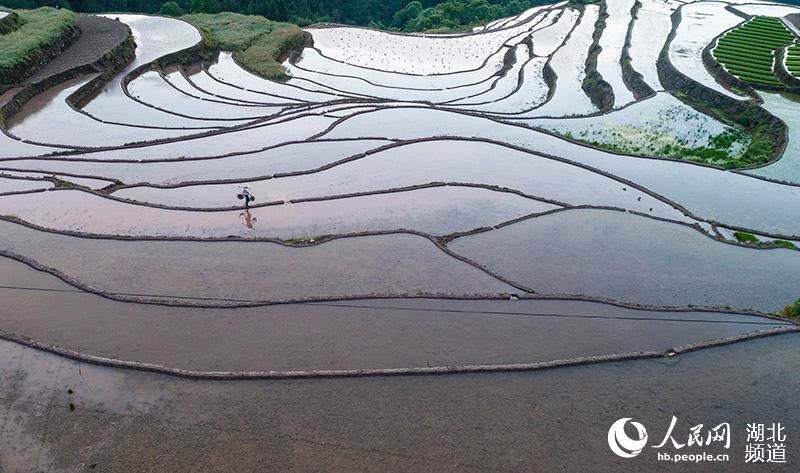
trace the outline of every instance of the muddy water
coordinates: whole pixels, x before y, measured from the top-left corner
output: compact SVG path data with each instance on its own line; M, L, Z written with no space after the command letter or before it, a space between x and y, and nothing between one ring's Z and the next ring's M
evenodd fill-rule
M394 148L314 174L282 178L250 183L255 194L266 200L281 200L369 191L409 186L434 182L455 182L484 184L510 188L533 195L568 203L618 206L673 219L683 219L682 214L672 207L626 185L595 173L571 165L483 142L451 141L430 141ZM166 189L156 189L145 187L123 189L113 194L118 197L175 206L210 207L225 207L230 201L230 185L203 185Z
M512 194L477 188L443 187L326 201L291 204L218 212L196 212L161 209L118 202L85 192L71 190L29 195L0 197L0 215L13 215L29 223L49 229L104 235L224 238L228 236L251 238L273 237L286 239L371 231L414 230L436 235L445 235L498 224L533 213L541 213L558 207ZM231 184L231 205L242 205L235 198L238 188ZM0 194L5 188L0 178Z
M49 291L0 289L4 303L0 310L0 328L47 343L100 356L201 371L218 370L243 371L400 368L412 366L522 363L640 351L664 351L675 346L772 328L781 325L763 318L732 314L692 312L680 313L631 310L604 304L573 301L521 301L391 300L371 300L235 309L193 309L118 302L78 291L56 278L9 259L0 259L0 285L45 289ZM59 317L47 316L52 306L59 306Z
M764 100L763 107L771 113L785 122L789 127L789 133L787 146L780 160L761 168L747 171L750 174L788 182L800 185L800 97L796 96L762 92L761 95Z
M594 210L575 210L532 219L493 231L456 240L447 246L456 253L470 258L510 279L524 284L539 292L599 296L645 304L684 306L688 304L726 306L773 311L796 299L800 272L800 252L787 249L762 250L739 247L714 241L694 229L617 212Z
M785 408L798 402L799 335L785 335L690 353L669 359L625 362L525 373L501 373L485 375L245 382L209 382L177 379L148 373L102 368L2 343L2 356L12 362L0 366L0 406L7 415L0 441L0 465L6 471L27 471L34 463L47 472L85 471L88 464L109 465L120 471L159 471L167 458L173 471L195 471L200 463L207 472L258 471L267 463L278 471L326 471L333 465L341 471L387 471L434 471L442 473L476 471L586 471L589 464L592 471L664 471L664 463L650 447L637 458L624 461L609 451L606 440L609 426L617 419L634 415L658 442L675 414L677 420L675 432L684 433L700 421L708 428L723 422L731 423L731 449L709 448L730 454L731 462L707 463L701 469L710 473L740 471L746 446L746 423L779 419L789 440L800 435L798 410ZM794 469L797 460L788 458L789 464L753 469L772 473ZM76 404L75 412L68 409L69 401Z
M82 283L107 292L140 294L139 298L180 301L201 305L223 305L232 301L207 299L231 299L250 301L278 300L383 293L397 295L425 293L460 294L496 294L515 290L473 267L448 256L427 239L407 234L363 237L342 239L311 247L293 248L265 242L203 242L123 241L76 238L38 231L6 222L0 222L0 231L3 235L0 249L34 259L43 265L58 270Z

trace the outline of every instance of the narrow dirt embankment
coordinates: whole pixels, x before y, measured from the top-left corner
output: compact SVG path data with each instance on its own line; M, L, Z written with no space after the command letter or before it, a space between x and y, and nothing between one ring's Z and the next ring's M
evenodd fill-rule
M613 108L615 100L614 93L612 86L607 82L603 78L597 70L597 63L599 54L602 49L599 44L600 39L606 26L606 20L609 16L607 12L607 4L603 1L600 5L600 10L598 19L595 25L595 30L593 36L593 42L590 48L585 67L586 74L582 84L582 88L593 104L603 113L610 111Z
M639 10L642 8L642 3L637 0L631 10L631 21L629 25L620 61L623 80L627 88L633 93L636 100L641 100L645 98L653 96L655 92L644 80L642 74L635 70L632 64L632 59L630 55L631 39L638 15Z

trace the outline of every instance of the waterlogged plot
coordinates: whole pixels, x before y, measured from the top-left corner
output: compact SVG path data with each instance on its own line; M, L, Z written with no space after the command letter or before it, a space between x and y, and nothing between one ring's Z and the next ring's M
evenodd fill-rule
M299 100L284 98L279 98L256 92L243 89L220 81L212 77L206 70L203 69L190 74L187 73L186 81L202 93L221 100L245 104L269 105L300 106L306 103Z
M124 84L127 77L137 68L169 54L190 48L202 40L197 29L185 22L175 19L142 15L108 14L103 16L119 20L130 28L137 45L135 58L126 68L105 84L99 94L81 109L95 118L107 122L150 127L175 128L208 128L208 121L179 116L161 111L130 99L125 93Z
M0 232L5 236L0 242L0 250L33 259L49 270L58 271L75 284L128 300L165 302L203 306L238 305L250 303L347 297L353 295L493 295L518 292L513 288L478 269L446 254L424 237L406 234L380 235L339 239L309 247L293 247L267 242L126 241L72 237L34 230L21 225L1 221Z
M298 84L298 80L307 80L317 84L325 83L334 89L353 98L373 98L393 100L418 101L426 101L436 103L441 103L479 95L491 89L499 78L490 78L482 82L452 89L438 90L424 90L389 88L373 84L362 78L336 76L310 71L305 71L287 64L287 69L293 78L288 81L289 84Z
M536 108L545 102L548 96L549 88L544 78L543 71L548 59L540 57L533 57L523 64L520 74L522 79L511 93L497 100L475 105L456 105L457 107L481 112L499 114L511 114L527 112ZM482 99L480 95L469 100Z
M412 230L434 235L446 235L499 224L514 219L559 208L555 205L530 199L511 193L494 191L482 188L447 186L321 201L316 201L254 208L248 211L236 210L213 212L197 212L163 209L123 203L85 192L68 190L42 194L33 199L26 195L0 196L0 215L10 215L39 227L60 231L86 233L94 235L117 235L133 237L172 237L223 238L229 237L299 239L329 234L345 234L402 230ZM0 177L0 194L5 187L5 180Z
M55 173L47 173L24 171L0 170L0 175L5 176L17 177L25 179L43 181L44 187L51 188L57 184L63 187L72 187L90 189L102 189L115 184L117 182L106 180L93 178L68 175L63 175ZM47 184L53 184L52 186Z
M30 156L37 156L49 154L60 150L59 148L32 144L21 141L6 134L5 130L0 129L0 159Z
M348 27L326 27L310 29L316 47L326 57L356 66L395 72L421 75L444 74L478 69L482 67L493 54L497 52L508 39L524 33L529 29L528 22L514 27L470 35L439 37L432 35L405 35ZM420 61L419 57L425 57L425 61Z
M74 159L151 161L160 160L179 160L189 158L221 157L230 154L257 151L289 141L305 140L323 131L336 121L336 118L325 116L323 112L310 112L302 115L286 117L279 117L263 124L185 139L148 145L128 147L72 156Z
M308 172L392 143L387 140L356 140L293 142L278 145L263 151L249 152L222 157L200 160L179 159L175 160L159 160L138 162L108 161L103 162L58 158L46 160L28 160L0 161L0 173L8 173L15 169L42 171L46 173L64 173L115 179L125 184L149 183L155 185L172 185L189 182L208 182L224 180L239 181L260 177L267 177L281 173Z
M248 183L254 194L263 202L338 196L354 193L373 192L440 182L488 185L520 192L528 195L573 205L599 205L619 207L675 220L687 220L683 214L672 206L614 179L565 163L490 143L475 141L436 140L398 146L312 174L284 177ZM217 184L160 189L149 187L130 187L114 192L113 196L129 200L173 207L226 208L234 201L234 190L231 185Z
M800 7L788 5L770 4L760 4L754 3L752 4L737 4L733 6L734 9L747 15L754 16L784 17L788 15L800 13Z
M659 0L644 0L641 7L637 11L635 20L632 26L630 44L628 52L633 69L642 75L643 80L654 90L662 89L657 69L657 63L659 55L672 27L671 13L681 4L677 2L663 2Z
M173 87L157 72L153 71L141 75L127 85L130 96L143 103L152 107L174 115L198 119L211 120L211 124L218 126L229 126L240 125L252 120L276 114L282 110L280 107L239 106L199 99L186 94Z
M702 59L702 52L719 35L745 21L744 19L726 10L726 4L719 2L699 2L684 5L679 8L681 19L673 38L669 46L669 59L671 63L677 70L691 79L709 88L734 98L745 99L730 91L717 82L706 68Z
M732 244L740 229L770 247L775 241L800 242L800 188L768 179L796 182L797 104L784 96L764 94L764 107L788 124L788 146L782 158L762 168L736 173L713 167L729 166L760 142L751 135L761 124L739 128L725 103L706 104L702 87L663 91L658 71L660 51L687 78L732 98L745 100L716 82L702 62L706 47L732 72L736 65L722 57L758 50L755 66L771 65L772 52L786 50L785 69L799 74L800 55L778 9L763 13L773 5L736 5L757 19L746 20L718 1L613 0L605 3L604 29L596 30L602 6L561 4L537 7L466 34L398 34L353 27L310 27L313 45L280 57L290 77L284 82L268 80L242 69L226 51L209 63L189 64L182 50L202 47L197 29L177 19L113 14L130 26L137 44L135 61L107 82L80 111L67 98L97 75L84 76L48 89L5 120L10 135L0 135L0 216L0 249L62 275L73 283L128 299L213 306L355 296L492 296L526 291L662 305L720 305L771 310L795 297L799 253L791 248L756 249L757 242ZM598 37L597 71L612 87L615 111L599 114L611 96L606 89L583 88ZM638 102L627 86L639 84L631 73L659 92ZM247 209L239 197L245 185L255 198ZM167 55L181 66L161 59L159 68L146 65ZM729 276L744 271L758 281Z
M581 118L528 120L524 123L611 150L635 154L683 159L693 159L714 164L722 164L724 158L742 155L750 142L742 132L694 110L667 93L662 92L653 97L607 115Z
M550 61L550 65L557 77L557 85L552 96L545 104L529 114L522 114L519 116L552 116L583 115L593 113L597 110L583 90L582 85L585 75L585 65L593 40L593 36L600 9L595 5L587 5L584 10L579 22L572 31L565 45L554 53Z
M566 38L574 28L580 15L580 11L572 8L565 8L553 25L546 28L539 29L530 35L530 39L533 44L533 53L538 56L550 56L561 46Z
M244 70L234 61L231 53L221 51L217 62L208 67L208 74L215 80L231 86L264 95L265 99L276 102L284 101L297 102L310 102L317 103L338 100L346 97L336 93L328 93L311 91L264 79Z
M484 66L476 70L444 75L412 75L364 68L333 60L323 56L318 50L311 48L305 48L300 56L292 65L297 69L321 73L329 75L361 79L375 85L388 88L396 88L402 90L440 90L459 87L487 81L501 70L504 58L507 52L507 48L502 48L489 57Z
M601 210L570 210L527 220L496 230L457 239L447 246L453 251L476 261L503 276L542 293L594 296L606 295L615 299L644 304L684 306L688 305L725 305L769 311L778 309L780 304L775 301L791 300L800 274L800 253L789 249L757 250L718 242L687 226L667 223L623 213ZM731 278L730 274L747 274L742 278Z
M525 127L491 121L481 118L425 108L395 108L354 116L342 122L325 136L331 138L358 134L366 127L372 127L374 133L397 139L413 139L428 136L449 136L472 137L496 140L584 165L633 182L685 207L696 216L721 222L731 226L736 226L784 235L800 235L800 207L786 202L800 202L800 187L780 185L740 174L678 161L643 159L591 148Z
M40 180L34 180L18 179L6 177L6 173L0 173L0 194L10 194L24 192L29 192L51 188L55 185L52 182Z
M635 100L634 96L627 88L622 76L621 58L631 20L631 11L634 5L634 0L606 0L607 12L608 16L605 20L605 25L599 43L601 50L597 58L597 70L604 80L611 85L614 95L614 107L620 107Z
M530 49L527 44L519 44L514 49L514 65L501 77L493 83L491 88L485 92L461 99L445 103L447 105L463 109L479 109L483 106L497 108L497 103L507 99L518 91L522 86L526 78L522 73L528 63L542 58L531 58Z
M788 143L780 159L764 167L747 171L750 174L792 183L800 185L800 113L800 102L793 96L770 93L760 93L764 101L763 107L789 125Z
M95 77L90 75L64 82L36 96L22 107L7 123L9 133L19 138L36 143L53 146L82 147L98 147L119 146L131 143L175 137L204 131L204 129L184 130L172 130L121 125L101 122L91 116L78 112L68 104L67 98ZM134 102L126 98L130 104Z

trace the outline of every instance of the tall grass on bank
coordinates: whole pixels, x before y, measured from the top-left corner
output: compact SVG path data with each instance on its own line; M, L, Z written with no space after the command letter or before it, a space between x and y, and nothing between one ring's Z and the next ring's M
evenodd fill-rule
M234 57L241 66L261 76L275 80L286 80L288 76L281 62L291 50L301 48L304 42L304 33L297 25L271 21L263 17L224 12L217 14L193 14L182 16L182 19L209 33L217 48L234 52Z
M0 36L0 82L11 82L13 78L11 75L25 68L33 68L40 61L48 55L49 50L59 43L65 36L70 34L76 27L76 15L71 11L46 7L33 10L16 10L21 27L7 34Z

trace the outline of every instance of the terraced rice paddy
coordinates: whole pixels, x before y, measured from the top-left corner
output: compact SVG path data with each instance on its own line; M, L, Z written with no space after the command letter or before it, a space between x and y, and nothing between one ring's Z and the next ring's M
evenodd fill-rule
M199 30L175 18L108 14L130 28L137 46L134 59L112 74L102 64L44 88L4 118L0 146L0 270L24 275L27 284L92 296L96 308L119 304L129 327L150 326L155 312L204 306L206 321L219 328L232 307L282 304L339 303L359 298L390 306L405 303L493 306L553 297L577 311L685 311L689 305L704 309L686 314L688 322L714 316L738 322L702 332L706 338L752 334L751 319L771 330L788 326L740 311L774 312L799 295L800 251L774 242L800 240L800 190L796 158L767 150L756 162L742 161L770 130L776 147L797 150L796 102L765 95L764 107L789 123L771 120L759 102L721 83L704 64L703 50L725 33L713 52L728 70L753 83L772 86L772 55L794 39L776 16L744 20L720 1L618 1L582 6L563 3L536 8L467 33L445 35L405 34L329 24L305 28L312 41L284 59L287 81L268 80L241 68L230 51L204 51ZM318 353L301 361L277 349L271 356L202 361L202 369L290 369L296 361L305 369L366 369L366 354L332 362ZM423 325L373 339L363 333L393 324L372 315L345 334L349 321L324 322L332 341L356 349L365 339L402 343ZM674 328L630 349L661 349L666 340L698 341L673 320ZM433 361L482 363L481 350L452 342L455 351ZM392 358L391 369L419 365L421 354ZM299 324L288 347L322 326ZM129 336L118 343L121 354L144 353ZM37 318L8 320L23 335ZM759 245L736 240L736 231L759 235ZM617 343L578 353L605 356ZM763 121L748 127L730 109ZM795 73L796 48L789 48L786 65ZM530 353L523 350L508 359L522 363ZM76 332L65 329L69 344L76 348ZM185 321L201 334L205 322ZM461 327L472 338L483 329ZM244 204L244 188L256 199ZM114 357L110 341L102 354Z
M791 44L798 38L777 18L764 16L758 16L725 34L718 42L713 51L714 57L731 73L744 81L760 85L784 86L775 75L774 70L776 59L776 52Z
M793 45L787 48L787 53L785 59L785 64L788 71L795 77L800 78L800 45Z

